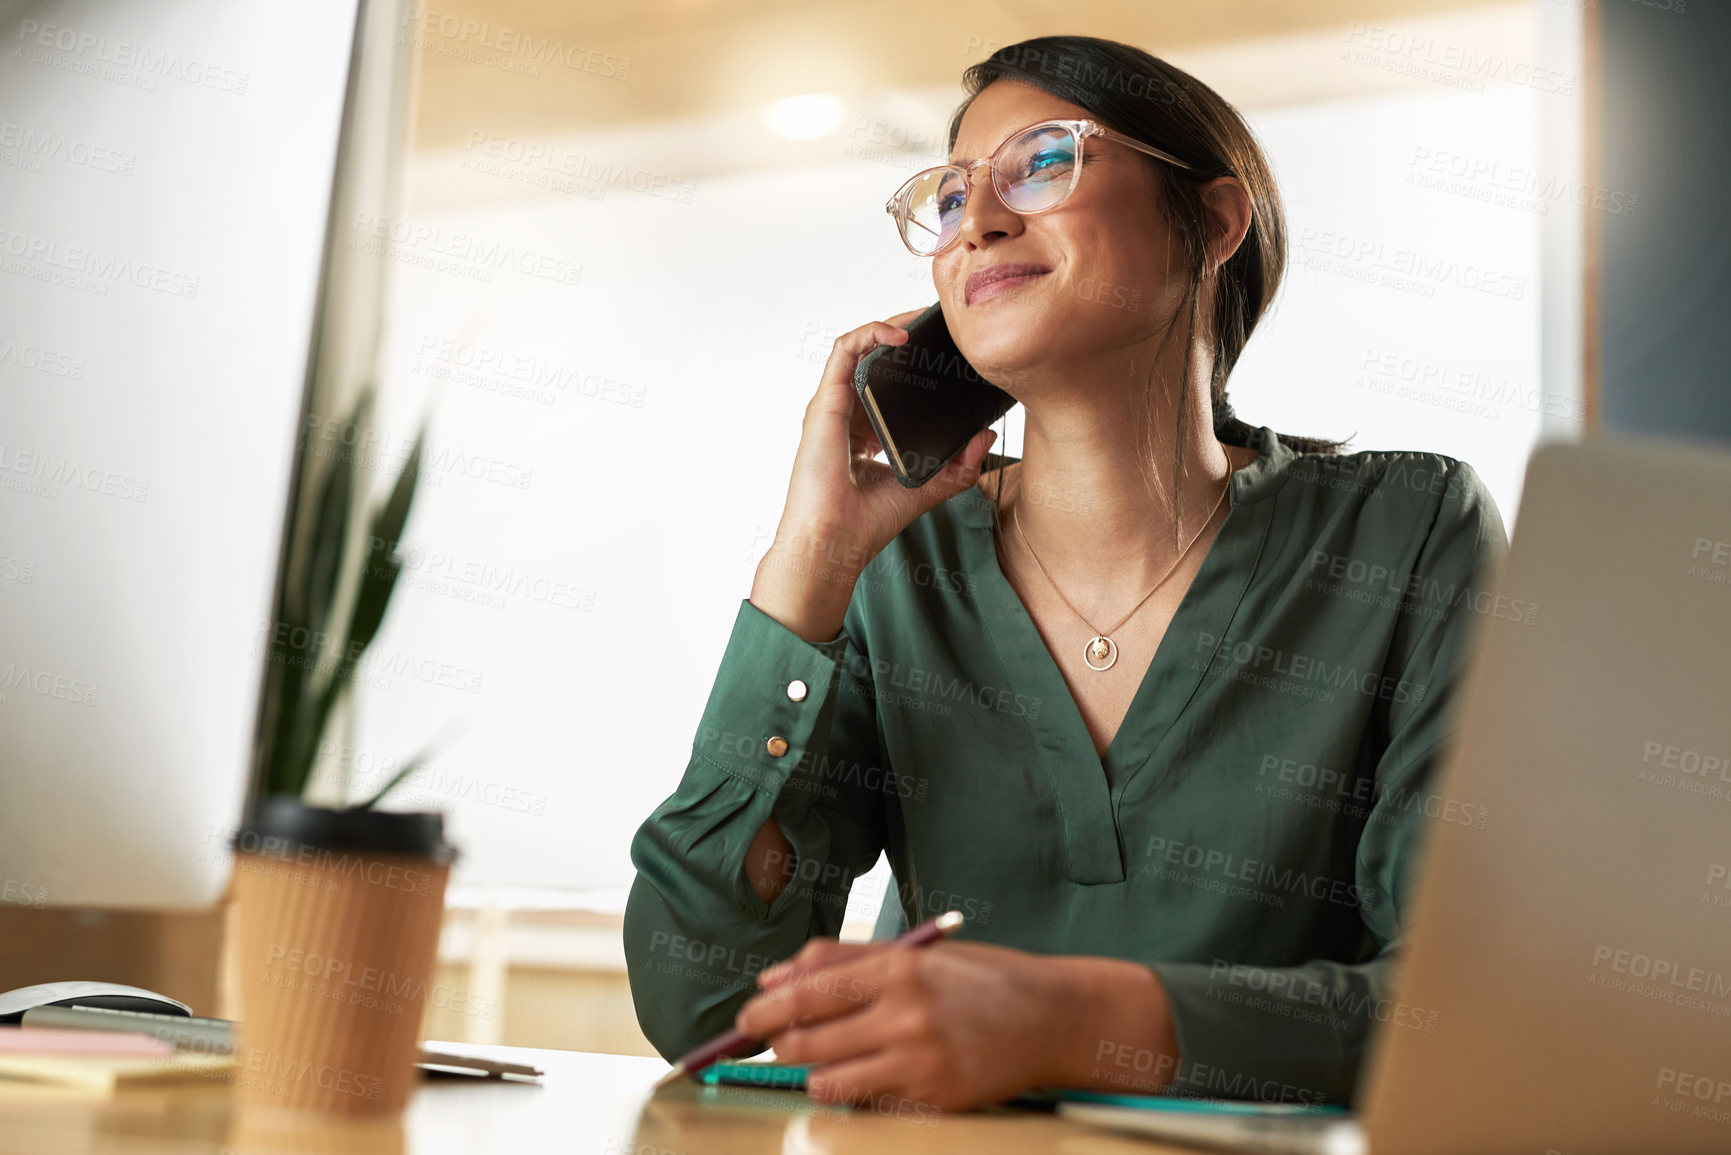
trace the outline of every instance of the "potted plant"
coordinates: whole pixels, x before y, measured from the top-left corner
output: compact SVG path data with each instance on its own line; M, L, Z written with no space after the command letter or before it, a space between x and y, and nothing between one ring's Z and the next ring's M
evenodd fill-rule
M431 989L448 872L456 852L445 839L441 814L386 812L375 806L430 756L423 748L371 795L334 806L311 802L326 733L349 704L357 672L381 625L402 567L397 545L411 509L424 443L424 424L382 505L359 517L366 496L358 482L367 436L372 396L367 390L356 403L333 452L302 445L302 475L316 478L304 524L293 526L268 641L269 658L252 804L234 839L235 952L241 1015L234 1082L245 1102L321 1109L347 1115L398 1111L412 1089L421 1025Z
M254 795L305 797L312 787L324 736L352 697L355 674L381 626L402 567L398 546L411 509L424 448L425 426L419 431L385 502L364 519L353 515L360 494L356 479L365 451L346 447L344 441L368 441L372 393L367 390L335 432L335 447L302 446L302 475L322 472L308 527L291 535L290 558L276 597L276 611L268 631L269 664ZM351 805L368 810L426 761L429 751L423 749L372 795Z

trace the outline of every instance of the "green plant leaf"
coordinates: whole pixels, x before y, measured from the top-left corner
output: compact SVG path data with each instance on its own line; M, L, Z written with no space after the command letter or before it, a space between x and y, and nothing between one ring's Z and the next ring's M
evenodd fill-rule
M426 424L424 420L417 432L411 451L386 503L375 516L373 526L374 538L389 543L388 547L393 553L408 518L420 472L426 433Z
M377 792L369 798L354 805L352 809L370 809L377 805L384 797L430 758L430 754L424 750L413 757Z
M280 604L280 620L271 623L271 647L278 678L278 692L271 743L266 755L265 781L269 792L302 794L310 777L322 731L322 717L309 709L322 671L328 668L319 663L325 648L313 643L320 636L332 637L340 655L345 641L335 635L334 607L341 578L358 465L356 453L344 451L331 462L320 483L319 495L311 511L314 521L306 538L306 556ZM347 416L348 427L357 429L370 406L370 387L357 400ZM299 653L291 643L298 636L308 639L308 649ZM303 445L303 463L310 457Z
M430 761L440 747L445 746L454 735L453 730L461 724L453 722L405 763L403 767L371 797L354 805L352 809L371 809L384 799L387 794L399 785L423 765Z
M370 645L382 622L401 569L401 562L396 557L388 557L370 566L357 594L348 634L348 645L345 656L352 655L357 658Z
M332 611L340 579L342 560L346 550L351 502L355 487L356 453L341 450L326 474L310 540L310 555L304 573L303 597L300 608L305 615L305 622L298 623L319 631L328 631L333 624ZM350 416L350 422L358 420L362 407L358 403Z
M352 687L360 660L380 629L402 569L398 544L410 513L423 457L428 422L423 419L410 453L385 502L371 513L368 538L357 549L350 539L352 504L361 483L359 452L342 445L319 481L318 495L308 512L314 520L306 533L296 535L304 552L298 568L287 576L268 644L273 664L268 742L262 753L261 781L264 792L304 795L333 713ZM362 391L348 415L349 428L361 428L371 411L375 392L370 384ZM351 575L358 555L360 566L351 607L343 622L337 620L336 607L346 575ZM299 651L289 643L296 638L324 636L326 644ZM431 746L386 787L387 792L430 755ZM312 473L312 457L302 443L303 475ZM384 796L383 790L365 805L371 806Z
M388 500L373 516L365 566L348 633L349 652L358 652L370 644L380 627L401 569L397 548L411 508L423 452L426 427L423 423Z
M297 730L298 749L296 756L305 759L301 769L303 787L311 775L319 742L328 725L328 720L336 705L352 683L354 664L345 658L339 660L331 678L309 703L305 724Z

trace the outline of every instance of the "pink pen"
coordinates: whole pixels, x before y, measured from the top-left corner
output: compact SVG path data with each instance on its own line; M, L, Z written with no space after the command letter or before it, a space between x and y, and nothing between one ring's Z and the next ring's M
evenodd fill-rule
M682 1056L668 1073L655 1083L653 1090L658 1091L685 1076L693 1076L717 1061L746 1053L762 1045L734 1028L730 1029ZM958 911L952 910L931 919L912 929L885 945L884 950L921 947L934 943L963 926L964 916Z

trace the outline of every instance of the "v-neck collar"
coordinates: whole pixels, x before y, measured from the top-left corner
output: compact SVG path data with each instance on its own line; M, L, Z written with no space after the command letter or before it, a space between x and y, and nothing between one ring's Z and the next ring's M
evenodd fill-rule
M1072 879L1080 884L1124 881L1124 854L1114 817L1126 783L1154 757L1199 686L1207 663L1198 649L1204 638L1225 638L1255 570L1270 526L1273 502L1265 500L1279 490L1295 454L1268 426L1258 430L1258 458L1233 474L1229 487L1229 511L1183 597L1104 756L1097 754L1080 710L1052 655L998 561L992 530L993 505L977 496L954 502L958 519L968 530L961 535L967 571L978 575L976 590L988 637L1010 677L1027 685L1042 707L1023 716L1057 796ZM1020 460L1005 456L1004 465Z

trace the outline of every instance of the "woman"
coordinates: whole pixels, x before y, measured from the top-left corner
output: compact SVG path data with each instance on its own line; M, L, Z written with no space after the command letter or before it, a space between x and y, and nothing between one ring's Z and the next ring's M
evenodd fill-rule
M855 362L874 345L904 341L908 313L839 338L806 415L779 532L740 610L681 785L638 832L625 933L634 999L646 1035L669 1058L733 1024L813 1071L815 1097L969 1107L1042 1084L1306 1102L1348 1099L1372 1030L1435 1029L1434 1016L1400 1003L1390 987L1403 901L1427 820L1459 814L1431 781L1479 576L1506 542L1497 511L1470 466L1432 453L1352 454L1233 420L1224 384L1283 271L1284 227L1268 165L1238 114L1203 84L1133 47L1063 36L1010 45L970 70L950 135L953 172L905 187L896 214L910 249L933 251L933 284L962 354L1026 408L1024 457L981 472L994 432L979 433L937 481L911 492L893 483L849 384ZM887 850L910 921L955 908L969 916L959 940L905 953L835 942L851 881Z

